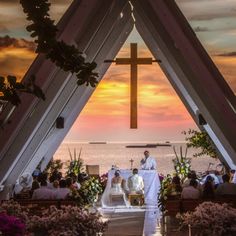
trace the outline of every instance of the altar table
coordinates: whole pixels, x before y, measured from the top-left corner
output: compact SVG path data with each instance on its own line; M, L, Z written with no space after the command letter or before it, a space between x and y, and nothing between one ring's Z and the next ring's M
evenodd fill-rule
M158 174L159 173L155 170L139 170L139 175L143 177L144 183L144 192L145 204L147 205L156 206L158 200L157 200L160 187L160 182ZM109 170L108 175L108 179L107 184L101 199L102 207L107 207L112 206L112 202L111 204L109 197L109 193L111 188L111 180L114 176L115 170ZM132 175L132 170L120 170L120 174L126 181L127 183L128 177Z

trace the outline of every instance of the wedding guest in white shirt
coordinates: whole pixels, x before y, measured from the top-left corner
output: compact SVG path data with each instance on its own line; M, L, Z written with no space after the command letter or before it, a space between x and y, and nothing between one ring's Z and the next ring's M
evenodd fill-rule
M190 181L190 185L183 188L181 195L181 198L184 199L199 199L200 197L200 192L197 188L198 183L197 182L195 179L191 179Z
M59 187L56 191L55 189L55 199L66 199L69 193L70 193L70 189L66 187L68 186L67 185L66 180L62 179L59 182Z
M144 151L144 157L141 161L141 169L146 170L152 170L157 169L157 165L156 160L152 157L150 155L149 151L145 150L147 151Z
M45 179L41 179L40 182L41 187L35 190L34 191L32 197L32 199L53 199L55 198L54 191L48 188L47 185L47 181Z

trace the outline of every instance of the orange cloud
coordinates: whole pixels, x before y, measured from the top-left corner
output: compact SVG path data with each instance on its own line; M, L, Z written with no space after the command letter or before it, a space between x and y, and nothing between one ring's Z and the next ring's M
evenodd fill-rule
M28 69L30 65L35 58L36 54L30 50L26 48L16 48L12 46L0 49L0 66L1 70L0 74L3 76L11 75L15 75L17 78L21 79L24 75Z

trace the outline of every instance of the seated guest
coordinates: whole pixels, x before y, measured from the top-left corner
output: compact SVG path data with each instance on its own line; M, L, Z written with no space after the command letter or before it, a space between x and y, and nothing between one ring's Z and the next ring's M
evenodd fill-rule
M71 177L67 177L69 178L66 178L66 187L70 189L71 191L75 189L74 184L73 186L73 181Z
M221 184L217 187L216 191L216 195L236 195L236 184L232 183L229 183L230 179L230 176L226 174L222 176L223 182L223 184Z
M59 187L56 191L55 189L55 199L66 199L69 193L70 193L70 189L67 187L67 183L66 180L62 179L59 182Z
M187 175L187 177L184 181L182 185L183 188L189 186L190 184L190 182L192 178L192 175L190 171Z
M77 177L75 173L71 172L68 176L68 177L72 178L72 182L75 189L80 189L81 186L79 182L77 182Z
M39 188L35 190L34 191L32 197L32 199L53 199L55 198L54 191L48 188L47 186L47 182L46 178L41 176L39 179L40 179L40 188Z
M214 199L215 195L215 193L214 180L211 175L208 175L206 179L204 184L203 185L203 190L202 195L203 199Z
M15 193L15 197L19 199L24 199L31 198L31 188L33 179L31 175L32 174L26 173L25 173L21 175L18 181L18 187L16 188L15 186L15 192L17 188L18 188L18 194L16 191Z
M214 171L213 173L212 170L210 174L209 172L202 180L201 183L204 184L209 176L211 177L213 186L216 187L219 183L220 185L220 180L219 179L216 175Z
M78 175L78 179L77 177L78 181L78 182L80 185L85 181L89 179L89 175L88 177L87 173L81 172L83 173L79 173Z
M49 184L48 182L47 187L50 189L54 189L53 185L54 181L58 180L57 179L56 176L52 175L49 177Z
M134 168L136 169L133 169L133 175L128 178L128 189L129 193L134 194L143 194L144 192L144 182L142 176L139 176L138 173L138 169Z
M195 179L191 179L190 182L189 186L184 187L181 194L181 198L184 199L199 199L200 197L200 192L197 188L198 183L197 182Z
M31 197L31 199L34 191L35 190L40 188L40 185L37 179L33 179L35 180L32 182L31 192L30 190Z
M171 190L170 195L173 196L177 196L181 194L182 190L180 178L178 175L175 175L172 180L171 186Z
M150 155L149 151L145 150L147 151L144 151L144 157L140 162L141 165L141 169L146 170L153 170L157 169L157 167L156 160L152 157Z
M236 171L234 170L230 170L230 182L236 184Z

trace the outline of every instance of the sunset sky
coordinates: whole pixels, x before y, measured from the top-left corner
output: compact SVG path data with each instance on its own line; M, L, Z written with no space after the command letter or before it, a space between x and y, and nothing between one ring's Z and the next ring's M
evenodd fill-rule
M97 87L93 95L86 106L83 110L65 140L100 141L150 141L183 140L184 137L181 132L190 128L196 128L195 124L173 89L157 64L151 65L139 66L138 117L138 122L139 128L136 130L129 130L129 66L112 65L107 72L103 79ZM204 46L223 75L230 85L234 92L236 92L236 0L176 0L176 1ZM19 78L23 77L25 73L35 57L34 49L34 45L29 35L25 29L27 23L18 0L0 0L0 74L5 76L9 74L15 75ZM129 46L130 42L137 42L139 49L139 56L146 57L152 56L135 30L130 36L125 44L117 56L129 57ZM52 0L51 13L52 18L59 20L72 0ZM8 34L10 38L5 37Z

